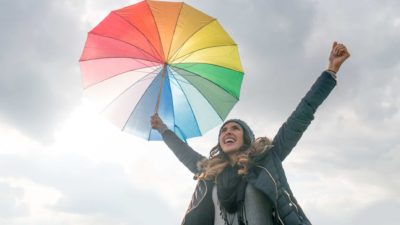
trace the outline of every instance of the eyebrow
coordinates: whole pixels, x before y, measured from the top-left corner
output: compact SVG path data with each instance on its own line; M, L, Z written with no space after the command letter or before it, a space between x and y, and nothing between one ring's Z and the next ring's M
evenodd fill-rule
M237 128L241 128L239 125L235 124L233 125L232 126L232 127Z
M230 127L242 129L240 125L236 124L234 124ZM221 131L225 131L227 128L227 126L224 126L221 130Z

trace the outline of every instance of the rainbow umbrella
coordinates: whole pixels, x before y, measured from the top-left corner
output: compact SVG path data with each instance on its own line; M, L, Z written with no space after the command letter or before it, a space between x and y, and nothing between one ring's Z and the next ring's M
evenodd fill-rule
M124 131L131 133L149 140L161 140L160 135L150 127L150 116L156 112L160 115L166 125L182 139L198 136L211 129L224 120L239 98L243 72L236 44L215 19L184 3L176 2L144 1L136 4L113 11L101 22L89 32L80 60L80 64L85 92L89 96L96 99L96 103L101 106L103 114Z

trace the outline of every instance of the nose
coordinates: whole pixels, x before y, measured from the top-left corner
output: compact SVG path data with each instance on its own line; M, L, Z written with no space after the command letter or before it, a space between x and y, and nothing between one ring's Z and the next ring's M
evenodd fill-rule
M232 129L228 128L225 132L225 134L232 134Z
M220 137L221 138L227 135L231 135L233 133L228 129L224 131L220 134L219 138Z

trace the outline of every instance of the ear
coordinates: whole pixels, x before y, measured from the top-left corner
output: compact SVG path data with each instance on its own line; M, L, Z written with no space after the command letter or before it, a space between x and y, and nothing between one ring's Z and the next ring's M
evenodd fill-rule
M244 131L243 136L243 140L245 144L250 145L251 143L251 139L248 134L247 136Z

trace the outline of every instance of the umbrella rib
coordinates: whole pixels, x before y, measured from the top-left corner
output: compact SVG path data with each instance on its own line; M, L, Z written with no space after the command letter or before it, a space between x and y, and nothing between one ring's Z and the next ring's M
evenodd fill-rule
M108 104L100 111L103 112L110 106L120 97L125 93L131 88L140 82L151 78L148 77L154 74L154 71L158 70L159 68L147 73L149 74L145 76L134 83L130 85L123 91L117 96ZM126 123L129 119L131 117L129 116L127 120L126 120L122 129L120 130L124 130L126 125ZM136 105L132 111L133 112L136 107ZM142 95L141 99L143 97ZM139 99L138 103L140 101ZM131 114L132 114L131 112L130 116Z
M186 53L188 54L183 55L178 58L173 58L175 59L171 62L176 61L180 59L185 57L186 58L190 57L190 56L199 51L201 51L207 49L223 47L236 46L238 45L234 43L235 44L224 44L211 46L207 46L202 48L197 49L192 52Z
M116 38L105 35L97 34L99 33L90 32L89 34L95 35L101 37L110 39L120 42L127 44L136 48L140 51L145 53L145 54L150 56L152 58L158 61L155 62L162 62L156 59L158 58L155 57L150 53L141 48L130 43L122 40L116 39Z
M121 72L107 78L103 80L101 80L86 87L86 89L93 86L98 84L109 79L113 79L112 78L128 72L134 71L136 70L146 68L144 67L142 68L134 69ZM147 65L143 63L141 63L145 66L149 66ZM91 60L86 60L89 61ZM104 57L103 59L105 59ZM151 62L150 60L149 62Z
M123 17L113 11L111 12L115 14L119 17L128 23L133 27L137 29L143 36L148 42L150 45L160 58L162 60L163 58L158 52L155 47L150 41L147 37L142 31L137 28L139 27L137 27L129 21L127 20ZM149 10L150 12L152 11L150 10ZM154 20L154 15L153 18ZM158 32L158 29L157 30Z
M134 108L132 110L128 118L124 124L123 128L121 129L124 130L127 124L127 123L132 116L138 105L137 103ZM145 94L148 90L147 88L145 91L138 101L138 103L140 102L145 95ZM148 85L151 86L154 81L154 80ZM129 88L133 86L132 84ZM137 83L136 81L135 84Z
M171 47L175 34L177 24L181 15L182 9L185 3L182 3L180 7L178 18L177 18L175 26L174 24L174 29L171 40L169 44L169 48L167 58L166 56L168 62L169 55L171 51Z
M230 44L228 45L222 45L214 46L210 46L195 50L196 51L191 52L181 56L182 57L176 58L173 60L176 61L180 59L184 58L184 59L180 61L183 61L191 56L197 52L200 51L207 49L223 47L236 46L238 45L234 44ZM241 72L243 71L236 70L234 71ZM180 63L176 63L174 64L178 64ZM214 65L216 64L212 64L210 65ZM175 63L170 63L173 64ZM218 66L220 65L215 65ZM230 69L233 70L235 69ZM185 63L187 63L186 61Z
M162 42L159 30L158 23L157 25L156 20L155 18L152 10L151 9L150 5L148 4L148 0L146 0L147 5L149 8L149 10L152 16L153 20L155 23L157 30L157 34L159 38L159 43L161 47L161 49L163 56L164 62L165 60L165 55Z
M173 67L175 67L179 69L183 69L173 65L186 64L199 64L210 65L214 66L219 67L230 70L241 73L243 73L243 71L237 70L223 66L216 64L210 63L206 63L190 62L186 62L182 63L179 63L169 64ZM183 70L185 70L184 68Z
M181 80L177 79L174 73L174 72L176 73L177 72L172 70L174 69L170 68L169 68L171 71L171 73L174 78L177 82L180 88L180 89L184 95L186 100L189 105L190 109L192 113L195 118L197 128L200 134L201 134L201 131L199 126L198 121L194 112L191 104L186 94L179 81ZM189 81L185 80L187 84L192 84ZM174 116L174 122L175 120L175 114Z
M125 93L131 88L140 82L145 80L150 79L149 76L155 73L153 72L157 70L158 69L154 69L154 70L150 72L145 76L138 80L132 84L130 85L118 95L108 104L105 106L103 110L100 111L103 112L111 105L120 97Z
M210 19L210 22L201 27L198 27L200 28L196 31L192 33L193 34L189 36L180 46L175 52L172 58L170 59L172 60L176 60L175 57L180 51L185 44L197 33L205 27L215 21L217 20L214 17L211 21Z
M222 121L224 120L220 114L215 110L213 106L207 98L204 98L208 103L211 107L221 120ZM188 80L186 81L193 86L202 96L204 96L202 92L192 83ZM195 76L198 77L199 77L208 81L208 79L206 79L200 76ZM181 76L184 78L184 77L182 74ZM179 74L179 73L175 71L175 72Z
M201 77L201 78L206 80L215 85L226 92L230 93L227 90L218 84L209 79L206 78L200 75L188 75L190 76ZM183 68L176 67L177 69L180 69L192 74L194 74L194 73L190 71ZM235 96L232 96L236 99L239 100L239 98ZM209 65L213 65L217 66L219 65L211 64L207 64ZM176 68L174 66L170 66L172 67ZM225 68L227 67L222 67ZM228 67L227 69L229 69ZM239 70L238 72L240 72Z
M109 56L111 57L101 57L93 58L89 59L79 60L79 62L94 61L94 60L109 59L124 59L122 58L128 59L141 60L154 63L158 63L160 64L162 63L158 61L154 61L140 58L126 57L121 56L116 57L112 56L113 57ZM144 65L147 65L143 63L141 63Z

